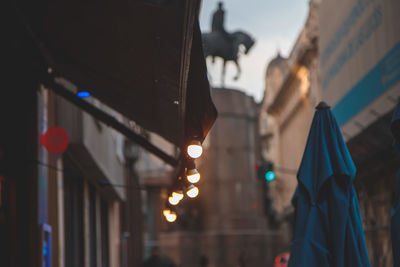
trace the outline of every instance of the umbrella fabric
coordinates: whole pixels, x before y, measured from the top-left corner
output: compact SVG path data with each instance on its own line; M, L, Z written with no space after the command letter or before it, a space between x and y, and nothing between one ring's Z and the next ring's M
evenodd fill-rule
M394 137L395 138L394 143L394 148L396 152L400 155L400 97L396 106L392 119L391 126L391 130Z
M394 137L397 141L400 141L400 97L398 100L398 104L397 104L392 117L391 128L392 133Z
M400 169L397 175L397 179L395 193L395 200L391 216L391 233L392 245L394 260L394 266L400 266ZM395 109L392 119L391 130L395 139L394 144L394 148L396 152L400 155L400 97L399 101Z
M294 238L291 249L291 255L288 267L312 266L323 267L327 266L338 267L355 267L359 266L366 267L370 266L364 238L363 231L357 197L352 182L355 176L356 169L336 121L327 104L320 104L314 116L307 143L300 167L297 176L299 184L293 199L293 203L296 209L294 233Z

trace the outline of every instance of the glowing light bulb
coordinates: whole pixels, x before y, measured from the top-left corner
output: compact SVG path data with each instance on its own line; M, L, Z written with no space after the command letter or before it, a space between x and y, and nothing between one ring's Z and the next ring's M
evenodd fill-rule
M192 158L197 158L201 156L203 151L201 144L199 141L193 141L188 145L187 150L187 154Z
M199 181L201 177L200 173L195 169L194 169L187 171L187 179L189 182L194 184L195 183L199 182Z
M163 214L166 218L171 212L171 210L167 209L165 209L163 210Z
M189 196L187 197L193 198L197 197L199 193L199 190L196 186L193 185L189 186L189 187L186 193Z
M179 201L183 199L184 195L181 191L175 191L172 193L172 197L178 200Z
M177 217L176 213L172 211L172 213L171 211L168 215L167 213L166 219L168 222L172 222L176 221Z
M171 196L171 197L168 198L168 202L172 205L177 205L178 204L180 200L177 198Z

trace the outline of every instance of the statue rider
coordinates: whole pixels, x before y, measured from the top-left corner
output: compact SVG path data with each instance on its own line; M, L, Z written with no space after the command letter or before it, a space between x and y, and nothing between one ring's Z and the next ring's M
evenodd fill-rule
M212 17L212 32L217 32L221 34L224 38L229 39L230 37L228 33L226 31L224 27L224 14L225 12L223 8L223 3L221 2L218 3L218 8L214 13Z

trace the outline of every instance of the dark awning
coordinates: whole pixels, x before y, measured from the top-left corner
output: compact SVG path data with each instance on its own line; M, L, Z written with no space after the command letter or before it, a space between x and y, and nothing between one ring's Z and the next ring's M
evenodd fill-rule
M199 1L188 0L152 1L148 0L78 1L68 0L50 1L42 0L36 1L22 0L18 2L19 8L48 62L54 69L57 75L65 77L103 102L148 130L157 133L178 146L182 146L184 141L195 136L203 140L216 118L216 111L211 99L202 49L202 43L198 20Z

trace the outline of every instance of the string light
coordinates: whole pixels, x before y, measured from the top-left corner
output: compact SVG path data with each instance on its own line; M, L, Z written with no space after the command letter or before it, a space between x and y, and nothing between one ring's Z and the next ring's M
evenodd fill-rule
M175 211L171 211L171 210L167 208L163 210L163 214L168 222L172 222L176 221L177 217L177 215Z
M198 141L191 141L188 146L187 149L187 154L190 156L188 157L194 158L192 159L199 158L202 154L203 150L200 142Z
M176 205L180 202L180 200L171 196L168 198L168 201L170 204L175 206Z
M199 189L195 186L194 185L190 185L188 188L188 189L186 193L188 197L193 198L197 197L199 193Z
M171 211L170 209L165 209L163 210L163 214L165 217L172 212Z
M172 222L176 221L177 217L177 214L173 211L168 212L170 213L166 213L165 217L167 221L172 223Z
M201 177L200 173L196 170L198 169L190 169L192 170L188 170L187 175L187 179L190 183L194 184L198 182L199 182L199 181Z
M172 197L178 200L178 202L183 199L184 195L182 191L178 190L180 191L175 191L172 193Z
M196 166L194 160L188 160L187 163L187 168L186 177L187 181L193 184L199 182L200 178L200 173L197 171Z

